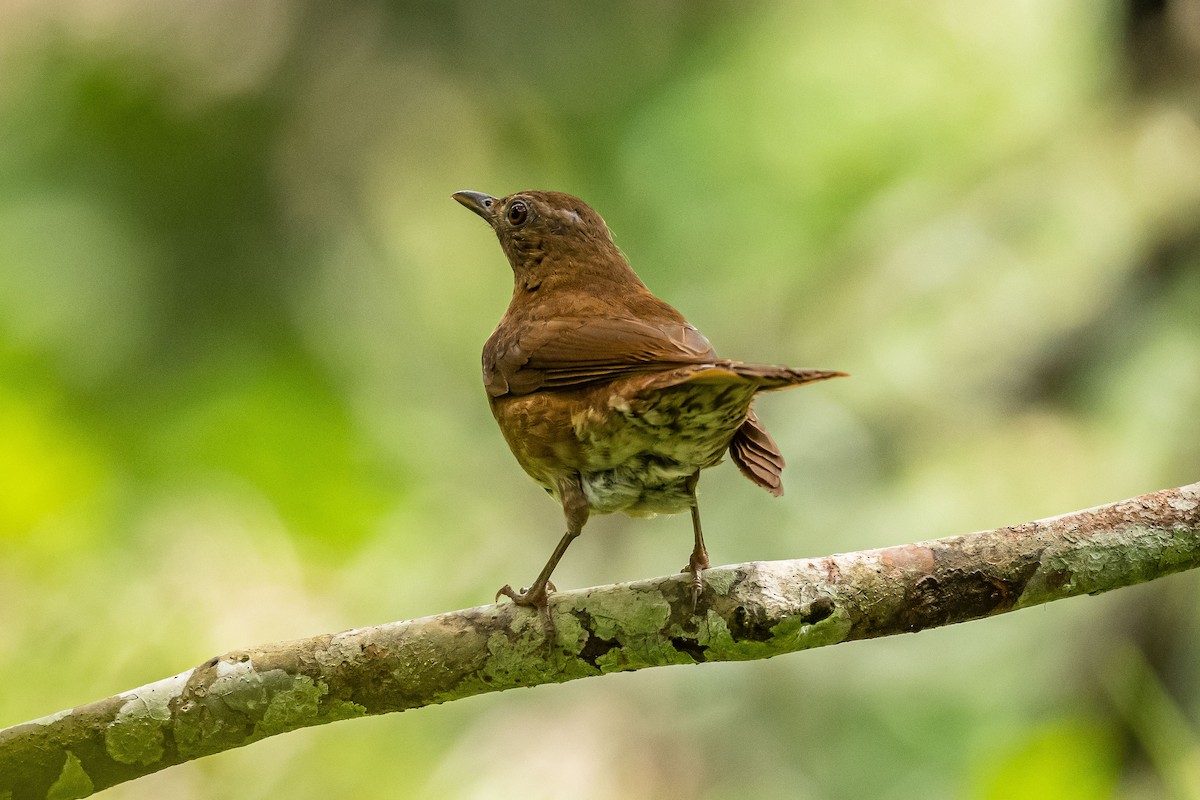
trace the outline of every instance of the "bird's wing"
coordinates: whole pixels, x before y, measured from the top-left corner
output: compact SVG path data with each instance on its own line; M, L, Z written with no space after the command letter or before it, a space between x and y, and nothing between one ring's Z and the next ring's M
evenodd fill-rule
M569 389L608 381L629 374L675 368L682 365L703 363L717 359L712 346L700 332L685 322L651 322L623 317L579 317L548 320L516 331L498 329L485 346L483 357L484 382L489 394L494 397L510 394L525 394L542 389Z

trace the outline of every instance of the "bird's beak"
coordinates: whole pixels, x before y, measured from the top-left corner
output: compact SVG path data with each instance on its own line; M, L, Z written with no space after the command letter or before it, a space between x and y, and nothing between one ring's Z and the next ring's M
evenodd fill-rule
M453 199L491 223L493 219L493 210L496 203L495 198L484 193L473 191L459 191L452 194Z

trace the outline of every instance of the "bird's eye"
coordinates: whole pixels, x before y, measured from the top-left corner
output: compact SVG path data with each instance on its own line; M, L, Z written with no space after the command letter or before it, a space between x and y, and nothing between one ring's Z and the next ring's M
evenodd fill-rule
M509 223L515 226L519 226L525 222L528 216L528 210L526 204L519 200L513 202L509 207L507 213L507 219Z

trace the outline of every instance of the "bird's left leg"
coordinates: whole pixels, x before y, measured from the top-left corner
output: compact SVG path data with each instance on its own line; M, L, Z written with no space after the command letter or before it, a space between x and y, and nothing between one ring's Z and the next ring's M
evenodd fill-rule
M696 495L696 488L699 477L699 470L688 479L686 487L691 499L691 513L694 535L694 547L687 566L680 571L690 573L692 577L692 587L693 611L697 608L703 589L702 571L710 567L709 556L704 543Z
M572 541L579 536L589 516L589 507L577 474L559 480L558 487L568 531L563 536L535 581L528 589L517 592L507 584L497 592L496 599L503 595L508 597L516 604L536 607L546 612L548 604L548 589L553 591L553 585L550 581L550 576Z

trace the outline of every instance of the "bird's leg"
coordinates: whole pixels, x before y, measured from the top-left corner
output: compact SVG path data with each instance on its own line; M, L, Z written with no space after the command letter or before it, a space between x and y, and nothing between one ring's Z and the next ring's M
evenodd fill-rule
M509 597L515 604L536 607L545 611L548 605L548 590L555 590L550 580L551 574L573 540L578 537L589 516L589 508L577 475L559 480L559 492L568 529L558 543L547 562L531 586L518 593L507 584L497 592L496 599L503 595Z
M710 567L709 557L704 542L696 495L696 487L699 477L699 470L688 479L686 487L691 499L691 513L694 535L694 547L687 566L681 571L690 573L692 577L692 588L693 612L697 608L703 589L702 571Z

